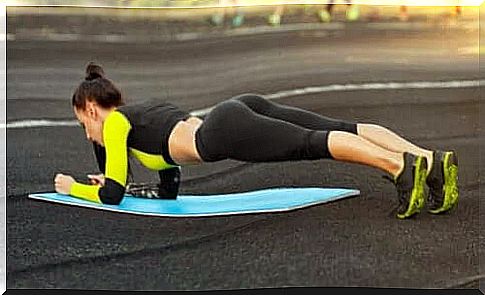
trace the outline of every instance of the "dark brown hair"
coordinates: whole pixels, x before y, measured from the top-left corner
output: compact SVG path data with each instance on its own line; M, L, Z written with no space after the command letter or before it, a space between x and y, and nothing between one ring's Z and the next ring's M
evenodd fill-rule
M124 104L124 100L120 91L111 80L107 79L104 71L102 67L94 62L90 62L87 66L85 79L77 88L72 97L72 105L80 110L84 110L86 106L86 101L95 101L100 107L107 108L116 107Z

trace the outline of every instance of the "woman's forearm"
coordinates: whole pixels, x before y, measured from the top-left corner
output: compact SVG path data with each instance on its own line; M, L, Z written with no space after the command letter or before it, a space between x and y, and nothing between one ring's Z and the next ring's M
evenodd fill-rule
M99 185L88 185L76 182L72 184L69 195L89 201L98 203L102 203L100 199L98 194L100 187Z

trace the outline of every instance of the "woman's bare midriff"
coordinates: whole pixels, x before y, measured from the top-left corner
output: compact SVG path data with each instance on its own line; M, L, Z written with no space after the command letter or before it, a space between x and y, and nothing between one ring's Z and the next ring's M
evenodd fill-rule
M180 165L187 165L201 163L202 161L197 151L195 140L195 134L197 130L203 122L200 118L195 117L191 117L186 120L178 122L173 129L169 137L169 151L170 155L175 162Z

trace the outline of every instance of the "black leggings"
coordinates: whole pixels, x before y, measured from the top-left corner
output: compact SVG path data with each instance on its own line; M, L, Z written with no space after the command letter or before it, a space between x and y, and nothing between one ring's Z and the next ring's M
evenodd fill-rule
M216 105L204 119L196 134L196 146L200 156L204 162L211 162L228 159L250 162L262 162L312 160L332 157L328 149L328 132L336 130L357 134L357 124L328 118L302 109L281 105L267 100L260 95L252 94L245 94L222 102Z

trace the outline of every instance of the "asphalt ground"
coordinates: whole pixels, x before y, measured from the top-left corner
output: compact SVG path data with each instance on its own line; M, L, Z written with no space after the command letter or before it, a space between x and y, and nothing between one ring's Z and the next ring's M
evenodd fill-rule
M457 150L460 163L460 204L453 213L437 216L423 213L410 220L398 220L391 213L397 202L394 186L381 177L383 173L373 168L328 160L254 164L226 161L183 168L181 193L200 194L235 192L285 186L349 187L361 190L361 196L285 213L204 218L154 218L59 205L26 199L29 192L53 191L53 176L61 171L85 182L86 174L96 172L94 156L80 127L48 127L7 129L7 288L54 288L134 290L199 290L289 287L331 287L476 288L484 272L479 267L479 254L485 249L479 225L480 194L483 190L484 169L480 162L484 118L478 113L483 102L479 87L442 89L394 89L337 91L287 97L276 101L338 118L384 125L423 147ZM109 77L118 83L130 101L151 97L167 100L187 110L205 108L232 96L247 92L267 94L312 86L371 83L480 80L476 31L438 29L434 32L363 30L354 27L337 33L297 32L146 44L121 44L39 41L8 41L7 46L7 122L34 119L73 120L69 97L82 78L85 64L92 59L102 63ZM157 176L135 165L135 181L155 181Z

